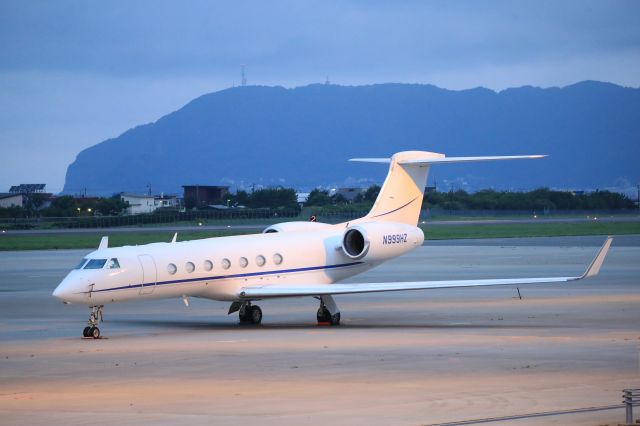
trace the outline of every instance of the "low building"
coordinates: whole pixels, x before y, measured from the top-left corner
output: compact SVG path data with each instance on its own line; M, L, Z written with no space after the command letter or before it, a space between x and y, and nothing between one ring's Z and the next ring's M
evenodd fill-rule
M46 184L22 184L18 185L13 185L8 192L18 194L26 194L45 193Z
M184 204L187 209L198 208L205 208L211 205L218 204L226 204L226 198L229 194L229 186L192 185L183 185L184 195Z
M19 207L23 207L25 203L25 196L20 193L0 193L0 208Z
M179 206L178 199L176 195L169 195L161 194L154 197L154 204L156 208L178 208Z
M150 213L154 211L157 208L154 195L150 195L142 194L144 195L129 193L121 193L120 198L124 201L129 203L129 207L125 210L125 214L133 215L137 214Z

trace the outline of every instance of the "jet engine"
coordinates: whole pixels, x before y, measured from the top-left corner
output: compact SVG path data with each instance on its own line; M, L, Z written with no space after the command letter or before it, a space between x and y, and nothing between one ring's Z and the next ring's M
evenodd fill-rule
M342 239L342 251L348 257L355 260L382 261L409 251L423 243L424 239L424 232L418 227L400 223L386 222L372 222L370 223L362 223L348 227L343 234Z

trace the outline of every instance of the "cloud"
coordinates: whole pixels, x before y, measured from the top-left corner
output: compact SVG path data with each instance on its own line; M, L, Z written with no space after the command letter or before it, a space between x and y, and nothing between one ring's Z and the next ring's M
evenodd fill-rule
M0 10L0 39L5 47L0 58L0 68L15 70L47 70L114 75L200 75L210 73L234 73L243 63L267 77L318 74L356 74L368 71L385 75L412 71L441 72L471 66L502 65L544 59L560 61L583 55L618 52L639 56L640 32L640 3L579 1L565 2L450 2L282 1L190 2L186 8L182 3L165 1L109 2L4 2Z
M634 1L454 1L297 1L216 1L194 0L187 2L154 0L94 2L78 0L42 1L3 0L0 4L0 111L0 189L19 182L44 181L54 190L61 189L66 168L81 149L122 133L130 127L156 119L204 93L239 84L241 64L246 64L249 84L294 86L323 81L327 75L333 83L354 85L384 82L430 83L456 89L483 86L498 90L528 84L543 86L565 85L589 78L636 87L640 86L640 2ZM30 168L14 158L28 159Z

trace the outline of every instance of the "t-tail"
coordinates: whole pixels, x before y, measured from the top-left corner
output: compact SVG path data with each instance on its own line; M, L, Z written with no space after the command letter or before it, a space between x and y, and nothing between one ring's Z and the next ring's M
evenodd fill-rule
M423 200L424 192L430 166L436 164L447 163L501 160L533 159L546 157L542 155L500 156L470 157L447 157L443 154L424 151L406 151L396 153L390 158L355 158L348 161L380 163L390 163L388 174L377 198L370 212L357 222L374 221L386 221L409 224L415 226L418 222Z

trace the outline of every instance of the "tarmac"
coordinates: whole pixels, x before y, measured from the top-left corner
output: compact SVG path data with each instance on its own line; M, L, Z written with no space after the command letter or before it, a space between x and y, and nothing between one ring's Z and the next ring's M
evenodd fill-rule
M515 287L472 288L342 296L336 298L343 314L341 327L322 327L315 324L316 301L312 298L261 301L264 318L261 326L239 326L236 315L226 316L228 304L192 298L188 308L179 299L106 305L100 341L80 338L89 312L82 306L64 305L50 295L56 285L88 250L0 252L0 424L102 424L234 424L411 425L458 424L571 425L616 425L624 422L624 411L620 407L622 388L640 387L640 236L617 236L598 278L566 284L520 286L521 300ZM352 279L353 282L581 275L605 237L562 237L521 239L430 241L411 253ZM530 416L547 412L549 416Z

